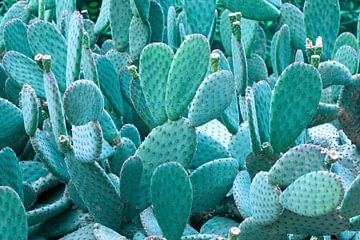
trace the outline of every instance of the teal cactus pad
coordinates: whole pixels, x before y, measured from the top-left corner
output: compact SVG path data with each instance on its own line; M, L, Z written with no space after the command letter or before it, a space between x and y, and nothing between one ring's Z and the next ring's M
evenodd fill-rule
M305 62L304 57L304 55L301 49L298 49L295 54L294 60L296 61L294 62L300 62L304 63Z
M90 46L93 47L96 43L98 37L99 36L95 35L94 28L94 24L95 26L94 22L89 19L83 19L84 25L84 31L85 31L89 34L90 42Z
M292 61L292 51L290 33L290 29L287 25L283 25L280 29L274 36L271 45L271 60L274 71L277 75L280 75L283 71Z
M98 17L94 27L95 34L98 35L102 33L109 27L110 21L110 14L111 0L106 0L102 2L99 16Z
M331 213L316 217L311 217L303 216L299 215L285 209L283 213L276 225L277 229L282 232L305 235L329 235L338 233L347 229L349 229L349 220L341 216L337 210L332 212ZM300 225L299 223L304 223Z
M253 91L250 87L247 87L246 92L246 104L248 117L249 134L250 132L251 145L254 153L259 153L261 150L261 142L259 132L259 131L256 108L255 103L255 99Z
M232 157L238 160L240 168L245 170L245 162L248 155L252 152L252 148L249 129L248 122L246 122L241 124L237 133L231 137L231 140L229 144L229 151Z
M279 185L282 189L288 186L292 183L298 178L305 174L309 173L313 171L326 171L326 160L327 150L318 146L314 145L307 144L303 144L295 147L291 149L284 154L280 158L269 171L269 183Z
M133 106L136 111L136 112L146 124L148 127L152 128L156 126L156 124L153 116L151 112L150 113L149 105L146 101L142 86L141 87L141 82L140 77L136 76L134 77L132 81L130 87L130 96Z
M115 46L113 40L111 39L107 39L106 42L105 40L101 46L100 53L104 55L105 54L109 51L111 50L115 50Z
M224 111L220 116L218 119L228 130L230 133L235 134L236 134L239 128L240 122L240 116L238 100L236 93L230 104Z
M334 45L339 31L340 25L340 9L339 0L306 0L304 4L303 10L307 37L314 41L320 35L323 39L323 52L321 57L326 60L330 58L333 51Z
M296 49L298 49L305 50L306 34L305 29L304 16L303 14L296 6L289 3L284 3L281 7L280 9L281 13L280 18L280 22L281 24L285 24L289 27L291 38L292 46Z
M360 95L360 75L354 75L353 82L349 85L344 87L341 93L339 101L340 112L339 117L340 122L343 130L347 135L350 140L358 147L360 146L360 139L359 135L360 129L359 124L360 114L357 102L359 101Z
M88 209L90 213L94 218L96 222L103 224L115 230L119 230L122 217L123 207L119 194L104 170L99 165L97 162L85 163L87 162L81 162L76 159L71 154L67 154L67 165L70 176L78 192Z
M360 174L351 184L347 191L346 192L340 209L340 213L344 216L348 218L354 217L355 216L360 215L360 208L358 200L358 198L360 191Z
M148 22L143 22L140 17L133 16L133 17L130 23L129 30L129 52L132 59L135 60L139 58L141 52L145 46L149 43L151 35L151 31L150 26Z
M346 68L346 66L336 61L326 61L321 63L320 64L318 68L318 69L321 75L323 86L324 89L332 85L346 85L352 82L350 71Z
M100 124L103 134L104 139L110 143L112 145L116 145L120 140L120 134L115 124L115 123L109 113L108 113L105 109L98 120Z
M236 92L237 90L238 95L245 96L246 86L247 88L248 82L248 69L245 51L242 44L237 41L236 37L233 34L231 39L232 53L232 60L233 70L235 82Z
M209 162L203 165L198 168L190 175L190 179L193 187L193 198L192 213L200 213L198 212L209 210L221 201L226 195L230 189L234 180L236 176L238 167L238 163L236 159L230 158L223 158L225 159L220 159Z
M221 15L220 18L220 33L221 41L227 55L231 55L231 35L232 37L231 23L230 19L228 15L231 13L229 10L225 9Z
M19 163L19 161L16 155L12 149L8 147L6 147L0 151L0 186L7 186L13 189L23 201L24 197L22 182L23 181L21 169Z
M252 53L254 54L258 54L261 58L265 59L266 57L266 48L267 42L266 35L263 29L260 25L258 25L256 34L255 39L253 43Z
M166 85L168 80L168 76L173 58L174 54L170 47L165 44L161 43L152 43L145 47L142 52L140 58L140 84L142 88L147 104L156 124L160 125L167 120L165 105Z
M184 0L183 3L184 20L184 24L187 34L193 34L197 33L206 36L208 36L211 31L212 25L213 20L215 16L216 5L216 1L212 0L194 1L188 0Z
M258 172L252 181L250 189L250 204L251 208L252 216L255 222L263 224L267 224L275 222L279 218L282 213L283 209L282 205L280 203L280 197L281 191L279 186L270 184L268 178L269 174L266 172Z
M70 19L67 36L68 47L67 50L66 76L66 85L69 86L73 82L79 79L80 69L81 56L83 39L83 19L81 14L77 10L71 15Z
M121 87L121 91L123 98L126 101L123 101L123 108L126 109L126 105L132 107L132 102L130 94L131 90L131 85L132 77L128 69L128 67L124 66L119 71L119 78ZM124 109L125 112L124 115L126 112Z
M138 212L135 207L134 203L134 199L138 192L139 186L141 181L143 169L143 165L142 160L139 156L132 156L127 159L123 164L119 173L120 179L120 196L121 200L127 208L124 213L126 218L130 220L134 218Z
M9 78L5 81L4 94L4 98L5 98L16 105L19 105L19 94L21 90L21 85L15 80L11 78Z
M106 54L107 59L112 63L118 73L120 73L123 68L123 67L127 66L126 67L131 63L131 60L129 56L126 52L118 52L118 51L114 49L110 49Z
M330 123L326 123L328 124L323 124L315 127L309 128L307 131L307 142L311 144L317 145L324 148L333 149L337 149L341 143L339 130L333 125ZM338 149L340 153L343 149Z
M0 148L7 146L11 147L16 153L20 152L26 144L27 138L26 133L24 127L23 117L20 109L19 109L13 104L6 99L0 98L0 129L2 129L0 133Z
M136 147L139 147L141 143L141 138L140 134L138 130L134 125L130 124L126 124L121 127L120 132L121 137L124 137L129 139L134 143Z
M163 9L162 8L160 2L154 1L150 1L149 18L148 20L150 24L151 33L151 37L150 42L163 42L164 33L165 25L164 18L165 18Z
M5 16L1 19L0 26L2 27L8 22L13 19L19 19L25 23L26 23L30 20L31 16L31 12L28 5L26 1L21 1L17 2L10 7L4 15Z
M38 96L45 99L45 93L43 83L43 79L42 72L35 62L31 59L24 55L18 52L12 51L8 51L5 55L2 62L5 70L10 77L17 82L20 86L24 84L28 84L32 86L35 90Z
M201 228L200 231L201 234L213 234L225 238L228 236L229 230L233 227L238 227L239 223L235 221L228 218L215 216L204 223Z
M279 198L283 207L297 214L304 216L314 217L324 215L333 211L338 207L342 200L344 195L344 187L341 178L335 174L325 171L314 171L306 174L300 177L294 182L286 188Z
M272 91L267 81L263 80L255 84L253 90L255 99L255 106L258 126L259 128L259 134L261 142L269 142L270 140L269 131L270 133L269 127L270 109L270 105L272 97Z
M24 182L32 183L34 182L41 177L45 177L48 173L48 171L44 165L43 164L43 163L35 161L20 161L19 163L20 165L22 177Z
M339 108L337 105L333 104L322 103L320 102L316 113L309 125L308 127L311 127L330 122L337 119L339 112Z
M64 100L63 98L64 105L64 109L66 116L70 123L76 126L83 125L90 121L97 120L101 115L103 111L104 105L104 100L101 92L99 88L92 82L88 80L78 80L71 84L67 89L64 94Z
M148 21L150 6L150 0L130 0L130 2L132 5L133 16L134 15L140 17L142 21L146 22L147 21Z
M44 86L46 94L47 101L51 124L53 134L56 142L61 135L66 135L67 133L63 105L62 106L61 96L57 82L57 80L52 72L48 72L44 72Z
M76 230L71 233L68 234L61 238L59 239L64 240L78 240L83 239L96 240L93 234L92 227L93 229L93 223L90 224Z
M355 49L349 46L345 45L345 46L340 47L334 56L334 60L343 64L347 67L352 75L357 73L359 64L358 53Z
M165 238L168 239L179 239L182 235L190 216L192 201L192 186L188 175L184 168L179 163L173 162L160 165L156 168L151 179L151 200L154 207L154 211L156 218Z
M35 203L37 199L37 193L36 193L34 188L32 187L31 183L27 182L23 182L22 186L24 195L23 204L25 208L26 209L30 209Z
M143 165L144 169L140 188L141 193L137 200L140 208L144 208L149 201L150 181L151 176L155 168L159 165L167 162L176 161L183 165L185 168L188 167L196 149L196 135L195 130L186 119L182 118L176 121L167 121L162 125L154 128L138 148L136 154L144 160Z
M95 223L93 227L93 231L95 239L98 240L116 239L120 240L124 240L128 239L113 230L98 223Z
M239 227L240 231L239 240L251 240L272 239L287 239L286 233L285 235L284 233L282 237L275 227L274 224L261 224L257 223L255 219L252 217L246 219L242 222L241 223Z
M89 123L79 126L73 126L72 129L73 136L72 137L73 142L73 146L76 158L78 161L89 162L97 161L101 154L103 142L103 136L101 128L97 121L90 121Z
M199 126L204 124L218 117L230 104L235 94L234 87L235 87L233 75L230 71L225 70L221 70L212 74L205 78L199 87L195 95L193 100L190 105L188 117L191 123L195 126Z
M167 25L166 30L167 43L172 49L176 49L178 46L178 39L179 35L176 17L176 11L173 5L168 10L166 25Z
M15 19L8 22L7 23L4 27L3 31L5 47L7 51L8 51L12 50L17 51L31 58L32 56L32 52L31 52L27 38L27 26L19 19Z
M287 149L288 147L306 127L311 120L315 113L321 96L322 83L318 72L312 66L302 63L293 63L283 72L276 84L274 91L270 109L270 134L271 144L275 151L276 152L281 152Z
M59 28L64 28L62 29L65 33L67 30L70 19L70 15L76 10L76 0L55 0L56 10L55 8L56 19L58 20L57 25L58 23Z
M247 18L261 21L266 20L271 20L276 18L280 15L280 11L272 4L271 5L270 1L265 0L255 1L246 1L246 2L238 0L224 0L223 2L225 7L232 11L233 12L241 12L244 17Z
M34 209L26 213L28 224L31 226L42 222L56 216L64 211L70 207L72 202L70 198L65 196L60 199L50 204L47 204Z
M231 135L228 131L227 129L220 121L216 120L213 120L201 126L196 128L196 133L201 133L207 136L211 137L216 141L223 145L223 146L227 148L228 147L231 140Z
M26 84L25 83L20 94L20 100L21 104L25 130L26 132L29 136L33 136L38 126L39 118L39 109L37 97L34 89L30 86Z
M0 227L1 231L0 236L3 239L27 239L27 233L28 229L26 216L24 207L18 195L14 190L9 187L1 186L0 189L0 210L2 214L2 221L0 221Z
M83 51L82 49L81 67L84 78L94 82L95 84L99 85L98 75L96 66L93 54L93 52L89 49L84 46Z
M141 224L146 234L150 236L152 235L155 236L161 236L162 234L162 232L160 226L159 226L155 216L154 213L154 212L151 206L148 207L140 213L140 218Z
M129 139L125 137L121 137L121 143L114 147L114 154L109 159L109 163L111 171L112 172L117 175L119 174L122 166L126 159L127 159L131 156L133 156L136 151L136 147L134 143Z
M120 84L117 73L115 69L113 64L104 55L96 59L96 65L99 79L99 83L101 91L110 104L112 109L116 114L119 117L123 115L123 103Z
M129 28L132 17L132 14L130 6L130 1L124 0L118 1L114 0L110 0L110 12L109 16L112 36L115 46L118 51L125 51L129 44Z
M346 45L351 47L358 51L359 47L359 44L357 38L352 33L348 32L342 32L337 38L334 46L333 53L333 57L336 53L341 47Z
M239 172L235 179L233 183L233 195L236 206L240 213L243 218L245 219L252 216L252 208L250 202L250 195L251 179L249 173L245 170Z
M265 80L268 76L268 72L266 64L262 57L255 53L253 53L247 60L248 68L248 72L249 80L248 84L250 87L253 83L258 82L261 80Z
M28 39L30 47L34 55L38 54L49 55L52 57L52 70L58 81L59 87L62 92L66 89L66 76L67 50L67 43L65 39L62 35L58 28L54 25L50 23L43 21L36 21L29 26L28 33Z
M175 120L182 116L187 107L195 95L197 89L203 80L207 71L210 54L210 47L207 39L201 35L195 34L187 37L187 38L181 45L175 54L174 59L171 65L166 90L166 111L170 120Z
M78 209L72 210L74 209L68 209L58 215L57 216L46 221L40 225L40 229L38 231L41 235L47 238L55 237L59 237L65 235L91 223L92 219L89 213L84 213L84 211Z
M229 153L227 148L210 136L208 136L199 132L197 134L197 144L196 151L193 158L191 162L190 168L195 169L201 166L201 165L213 160L221 158L225 158L229 156Z
M49 171L51 173L62 182L67 182L69 178L65 163L64 158L58 151L55 146L47 136L45 132L37 130L35 134L31 139L32 146L40 159Z
M255 41L257 30L259 23L258 21L250 20L251 19L242 18L241 21L241 42L243 43L246 56L250 56L252 51L254 41Z

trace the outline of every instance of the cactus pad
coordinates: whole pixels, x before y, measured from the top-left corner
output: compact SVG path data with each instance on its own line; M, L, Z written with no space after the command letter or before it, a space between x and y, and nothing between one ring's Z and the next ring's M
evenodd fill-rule
M358 198L360 191L360 176L357 176L357 177L351 184L349 188L346 192L340 209L340 213L344 216L348 218L350 218L355 216L360 215L360 207L358 202Z
M77 126L87 124L89 121L96 120L99 118L103 111L104 106L104 102L102 94L99 88L92 82L88 80L78 80L71 84L67 89L64 94L64 108L66 116L70 123Z
M281 204L287 209L302 216L314 217L324 215L333 211L338 207L341 202L344 195L344 188L343 183L340 177L332 173L325 171L316 171L304 175L300 177L294 182L286 188L280 197Z
M252 216L252 210L250 202L250 195L251 179L249 173L245 170L239 172L235 179L233 183L233 195L235 203L241 215L244 219Z
M332 85L346 85L352 82L350 71L346 68L346 66L336 61L326 61L321 63L320 64L318 70L319 70L323 84L324 89Z
M32 57L32 53L29 46L27 38L27 26L19 19L15 19L10 21L5 25L3 30L5 47L7 51L13 50L21 53L31 58Z
M39 114L39 109L38 102L36 94L34 90L30 85L24 84L20 95L21 101L22 112L24 120L24 125L26 133L30 136L33 136L38 126Z
M130 6L130 1L124 0L118 1L114 0L110 0L110 15L109 15L112 34L113 39L115 46L118 51L122 51L126 49L129 44L129 28L132 17L132 14Z

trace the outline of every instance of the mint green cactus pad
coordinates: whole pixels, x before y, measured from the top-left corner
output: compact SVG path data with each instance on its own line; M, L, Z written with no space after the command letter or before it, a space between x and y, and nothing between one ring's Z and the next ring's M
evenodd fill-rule
M71 14L68 28L67 37L68 48L67 49L66 75L66 85L69 86L73 82L79 79L80 70L81 56L83 41L83 19L81 14L77 10Z
M140 156L143 160L143 174L140 189L141 194L138 197L137 201L141 208L146 206L150 197L150 182L151 176L156 167L167 162L178 162L184 166L185 168L188 167L196 149L196 136L195 129L190 124L188 120L182 118L176 121L168 121L152 130L139 147L136 152L136 155ZM180 148L177 146L183 146Z
M133 6L132 5L133 15L138 16L142 19L141 20L145 22L148 21L150 5L150 0L130 0L130 2Z
M238 227L239 223L235 221L228 218L215 216L204 223L201 228L200 231L201 234L213 234L225 238L228 236L229 230L233 227Z
M333 51L334 45L339 31L340 25L340 9L339 0L306 0L303 9L305 24L306 33L307 37L314 41L320 35L323 39L323 52L321 57L325 60L329 59Z
M250 204L251 208L252 216L255 222L262 224L267 224L275 222L280 216L283 210L283 208L280 202L280 197L281 191L279 186L270 184L268 178L269 174L266 172L258 172L252 181L250 189Z
M98 119L101 115L103 111L104 105L104 100L101 92L99 88L92 82L88 80L79 80L69 85L64 94L64 100L63 98L64 105L64 109L66 116L70 123L77 126L86 124L90 121Z
M339 104L340 110L339 119L343 130L347 135L350 140L358 147L360 146L360 139L359 134L360 130L359 123L360 115L358 106L358 102L360 97L360 75L353 75L353 79L352 83L346 86L342 89L341 94L339 100Z
M146 234L147 235L152 236L150 235L156 236L156 235L160 236L162 235L162 231L160 227L154 214L153 208L150 206L143 210L139 215L142 227Z
M258 21L250 20L251 19L242 18L241 21L241 42L243 43L246 56L250 56L252 51L254 41L255 41L257 30L259 23Z
M16 155L12 149L8 147L6 147L0 151L0 186L7 186L13 189L23 201L24 197L22 182L23 181L21 169L19 163L19 161Z
M299 10L296 6L291 4L292 3L284 3L281 7L280 9L281 13L280 18L280 22L281 24L285 24L289 27L290 31L291 40L292 46L296 49L306 50L305 49L306 36L304 18L303 12Z
M228 147L230 153L232 157L238 160L240 169L245 169L245 162L247 157L252 151L252 149L250 135L249 129L248 122L245 122L241 124L237 133L231 137L231 140Z
M191 173L190 178L193 188L193 199L192 212L193 214L208 210L209 210L221 201L226 195L230 189L235 178L237 174L238 164L237 160L232 158L224 158L222 159L218 159L204 164Z
M249 173L245 170L239 172L235 179L233 183L233 195L236 206L239 211L241 215L244 219L252 216L252 210L250 202L250 195L251 179Z
M272 167L269 172L269 183L279 185L282 189L288 186L292 183L298 178L305 174L309 173L313 171L326 171L326 164L327 149L325 149L315 145L306 144L302 144L291 149L284 154L280 158Z
M346 66L341 63L334 61L330 60L332 61L327 61L320 63L318 69L321 75L323 86L324 89L332 85L346 85L352 82L351 76L351 72L348 70Z
M121 143L117 145L112 149L114 149L114 153L109 159L109 165L112 173L116 174L117 175L119 174L122 166L125 161L126 160L130 157L134 155L136 151L136 147L134 143L128 138L124 137L123 136L120 140Z
M102 131L100 125L97 121L90 121L89 123L79 126L73 126L72 129L73 136L72 136L74 152L77 160L85 162L93 162L99 159L102 151L103 141L103 136Z
M43 164L43 163L35 161L21 161L19 162L20 166L22 175L22 178L23 182L33 183L41 177L45 177L48 173L48 171L44 165Z
M129 30L129 52L132 59L138 59L143 48L149 43L151 35L151 30L150 26L148 22L143 22L140 17L133 16L133 17L130 23Z
M355 49L347 45L343 45L345 46L340 47L334 56L334 60L339 62L343 64L348 68L352 75L357 73L358 71L359 64L358 53Z
M122 98L120 82L119 83L118 75L114 66L105 56L101 56L96 59L96 65L98 74L100 89L104 96L108 101L110 103L111 107L118 117L123 116L123 102Z
M17 19L17 18L26 23L30 20L31 14L29 7L26 1L20 1L18 2L17 2L10 7L4 16L1 20L0 25L1 26L3 27L7 22L13 19Z
M262 21L267 20L271 20L276 18L280 15L280 11L269 1L268 0L252 1L230 0L224 0L223 2L225 7L229 9L230 11L235 12L241 12L244 17L247 18Z
M19 19L13 19L5 24L3 31L5 47L7 51L13 50L21 53L31 58L32 56L32 52L31 52L27 38L27 27L24 22L23 22Z
M27 138L26 133L24 127L23 117L20 109L19 109L13 104L6 99L0 98L0 127L2 130L0 133L0 148L7 146L11 147L16 153L20 152L26 144Z
M225 9L220 16L220 35L221 41L227 55L231 55L231 35L232 37L231 22L229 16L228 16L231 12L227 9Z
M141 143L141 137L139 132L137 128L132 124L125 124L121 127L120 132L120 136L123 137L130 139L135 145L137 147L139 147Z
M20 94L20 103L24 120L24 125L26 133L30 136L33 136L38 126L39 116L39 109L37 97L35 91L30 85L24 84L22 90Z
M300 177L294 182L286 188L280 197L280 201L284 208L303 216L315 217L327 214L335 210L340 204L344 195L344 187L341 178L335 174L327 171L314 171L316 172L311 172Z
M334 47L332 57L333 55L333 58L336 53L341 47L346 45L351 47L355 49L356 50L358 50L359 46L359 44L355 35L349 32L342 32L337 38L335 42L335 46Z
M352 182L350 186L347 190L345 194L344 199L341 205L340 212L344 217L350 218L355 216L360 215L360 207L358 202L358 198L360 191L360 176L356 176L358 177Z
M252 53L250 57L248 59L247 57L248 70L248 74L249 80L248 78L249 83L248 83L250 87L254 82L260 82L258 81L265 80L268 76L268 72L266 64L262 57L255 53Z
M151 33L151 37L150 42L163 42L163 40L165 32L165 24L164 20L165 20L164 12L161 6L160 2L154 1L150 1L150 5L149 18L148 20L150 24Z
M28 229L27 220L24 207L18 195L14 190L9 187L1 186L0 189L0 211L2 214L2 221L0 221L0 227L1 231L0 236L1 239L27 239L27 233Z
M27 33L30 47L34 55L38 54L49 55L52 57L52 70L55 76L58 81L59 87L62 92L66 89L66 76L67 50L67 43L65 39L58 28L54 25L50 23L43 21L36 21L30 25Z
M11 78L17 82L20 86L24 84L28 84L32 86L35 90L38 96L45 99L45 93L43 83L43 79L42 72L35 62L31 59L21 53L14 51L8 51L5 55L2 62L5 70Z
M292 61L292 48L291 43L290 28L285 23L280 29L274 36L272 42L271 50L272 50L271 54L272 64L274 71L278 75L280 75L283 71Z
M51 173L58 179L63 182L68 182L69 177L64 159L62 155L57 149L56 147L47 136L45 132L38 129L35 134L31 139L32 146L40 159L49 171Z
M132 17L132 14L130 6L130 1L124 0L118 1L114 0L110 0L110 12L109 16L111 29L112 33L112 38L114 42L115 46L118 51L125 51L129 44L129 28Z
M178 163L174 162L170 162L161 165L156 168L151 179L151 199L154 209L155 216L165 238L170 240L175 239L179 239L182 235L190 216L192 201L192 186L188 175L184 168Z
M110 21L110 14L111 0L106 0L102 2L100 12L99 17L98 17L94 27L95 34L98 35L102 33L109 27Z
M210 53L210 48L208 40L201 35L195 34L187 37L178 49L171 64L166 90L166 111L170 120L175 120L181 117L195 95L197 89L200 85L204 78L208 68Z
M247 87L246 90L246 96L245 94L246 100L247 115L251 144L254 153L259 153L261 150L261 142L259 133L259 129L258 125L256 108L255 103L255 99L253 91L250 87Z
M197 90L193 100L190 105L188 117L193 126L199 126L204 124L216 118L229 106L232 101L235 94L234 88L235 88L234 78L232 72L225 70L221 70L210 75L205 78Z
M153 117L156 124L160 125L167 120L165 105L166 85L168 80L168 76L170 68L174 55L173 51L171 49L168 45L161 43L153 43L146 46L143 50L140 56L140 84L143 90L144 95L149 109Z
M104 139L110 143L111 145L115 145L119 142L120 138L120 134L115 124L115 123L109 113L108 113L105 109L98 120L100 124L103 134Z
M316 112L321 96L322 83L319 74L315 68L307 64L301 63L293 63L283 72L276 84L273 94L270 110L270 134L271 144L275 152L281 152L287 149L287 148L307 126ZM292 101L288 101L288 99L293 99Z

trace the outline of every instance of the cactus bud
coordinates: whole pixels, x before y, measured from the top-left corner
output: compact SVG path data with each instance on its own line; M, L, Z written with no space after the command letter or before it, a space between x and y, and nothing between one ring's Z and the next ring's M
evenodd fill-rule
M311 66L312 64L315 68L319 68L318 67L320 63L320 56L318 55L312 55L311 58Z
M312 55L314 54L313 44L311 40L308 37L306 40L306 53L308 60L310 60Z
M43 70L46 72L50 72L51 66L51 56L49 55L44 55L42 56L42 60Z
M237 227L234 227L230 228L228 236L228 240L237 240L240 234L240 229Z
M34 59L36 63L37 63L41 70L42 68L43 70L43 65L42 61L43 55L42 54L39 54L35 55Z
M132 65L128 67L128 69L133 79L135 79L139 77L137 70L137 67L134 65Z
M38 0L38 17L40 20L44 20L45 16L45 0Z
M90 49L90 39L89 35L85 30L83 33L83 44L84 48L89 49Z
M231 23L238 21L241 22L242 15L241 12L234 12L236 13L232 13L228 14L228 15L230 19Z
M240 21L236 21L232 23L232 33L233 33L235 37L238 42L241 42L241 25Z
M314 54L321 56L323 47L323 41L321 36L319 36L316 40L315 48L314 50Z
M212 53L210 57L211 64L210 69L211 73L214 73L218 71L219 69L220 55L217 53Z

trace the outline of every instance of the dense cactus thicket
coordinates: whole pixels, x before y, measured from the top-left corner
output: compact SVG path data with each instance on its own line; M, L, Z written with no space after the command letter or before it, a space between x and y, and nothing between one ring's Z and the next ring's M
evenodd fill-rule
M359 71L360 17L357 32L340 32L340 0L305 0L303 7L274 0L181 0L102 0L98 18L89 17L89 12L80 10L77 0L19 0L7 10L0 23L0 240L49 239L78 240L150 239L187 240L210 239L249 240L286 240L319 239L360 240L360 76ZM263 29L269 22L277 29L271 36Z

